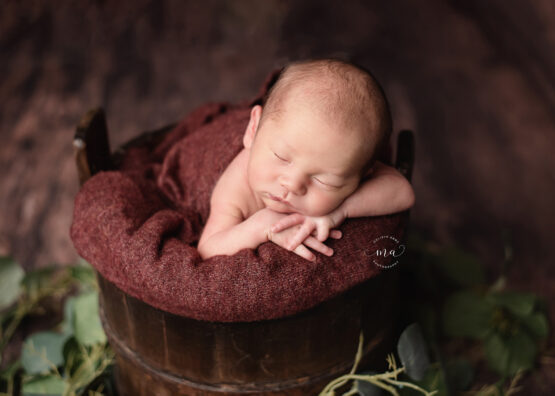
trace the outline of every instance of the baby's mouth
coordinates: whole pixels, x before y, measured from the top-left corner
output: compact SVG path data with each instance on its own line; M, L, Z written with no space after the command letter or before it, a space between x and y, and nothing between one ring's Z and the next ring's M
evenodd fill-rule
M270 193L268 193L268 197L273 200L279 202L286 204L288 204L288 202Z
M275 201L281 202L285 202L282 199L269 193L268 194L269 198Z

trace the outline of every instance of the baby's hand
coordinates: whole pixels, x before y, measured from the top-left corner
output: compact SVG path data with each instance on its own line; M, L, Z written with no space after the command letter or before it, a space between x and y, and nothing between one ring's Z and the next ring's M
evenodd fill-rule
M313 261L317 258L308 248L312 249L328 256L333 255L333 250L317 239L312 236L308 236L304 238L292 248L288 247L291 246L290 241L295 240L302 227L300 226L286 227L286 229L274 232L272 228L268 234L268 239L280 246L295 253L309 261ZM333 232L330 236L340 238L341 236L338 230L339 234ZM275 224L281 224L279 222Z
M339 239L342 235L340 230L330 229L339 225L338 220L334 220L331 215L316 217L307 216L297 213L295 213L281 219L271 227L271 233L276 233L286 229L290 230L294 226L301 224L302 226L294 227L295 233L291 239L286 244L285 248L289 250L295 250L301 243L309 238L314 238L309 235L316 235L316 241L321 243L330 237L334 239ZM339 223L343 220L342 218Z

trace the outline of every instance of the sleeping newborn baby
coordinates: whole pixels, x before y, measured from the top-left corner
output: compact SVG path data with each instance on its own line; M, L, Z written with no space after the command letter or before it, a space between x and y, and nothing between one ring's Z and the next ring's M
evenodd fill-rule
M339 239L343 235L337 228L346 218L383 215L406 210L414 204L414 194L410 183L395 169L376 160L377 156L389 140L391 129L391 118L386 100L380 86L370 74L353 65L338 60L317 60L294 63L285 68L269 93L263 107L253 106L243 140L244 148L227 167L214 188L210 203L210 214L198 244L198 250L203 260L216 255L231 255L245 248L255 249L262 243L270 241L311 261L316 260L315 251L331 257L333 250L324 243L329 238Z

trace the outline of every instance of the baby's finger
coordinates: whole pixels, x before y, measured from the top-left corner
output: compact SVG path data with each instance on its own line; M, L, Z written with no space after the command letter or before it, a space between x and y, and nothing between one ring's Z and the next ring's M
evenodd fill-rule
M313 237L308 237L303 243L310 248L323 254L328 256L332 256L333 254L333 249L332 249Z
M340 239L342 236L342 232L339 230L331 230L329 236L331 238L336 239Z
M293 252L309 261L315 261L316 258L314 254L303 245L299 245Z
M300 224L304 221L304 216L300 214L296 213L291 215L287 216L280 220L275 224L271 227L271 232L276 233L288 228L289 228L295 225Z
M322 242L328 239L329 234L329 230L327 227L323 226L318 228L317 229L317 239Z
M308 237L309 237L312 231L312 228L310 224L305 223L301 226L297 232L289 242L287 246L289 250L294 250L294 248L301 244Z

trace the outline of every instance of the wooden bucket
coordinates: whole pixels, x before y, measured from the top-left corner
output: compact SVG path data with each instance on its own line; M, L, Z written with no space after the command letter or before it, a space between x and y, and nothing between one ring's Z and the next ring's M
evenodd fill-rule
M388 271L332 299L302 313L278 319L250 322L230 323L201 321L175 315L155 308L126 294L99 275L101 315L103 326L110 342L116 353L116 382L120 395L269 395L317 395L329 381L349 371L353 366L361 330L364 336L362 368L384 371L386 354L392 351L395 336L393 326L397 302L397 271Z
M390 269L334 298L298 314L273 320L231 323L200 321L162 311L128 295L99 274L101 320L109 341L116 353L116 383L120 396L209 395L317 395L329 381L350 371L353 365L361 332L364 336L363 355L358 371L367 369L382 371L387 369L385 359L387 353L392 352L397 335L395 324L398 310L398 269ZM109 154L107 134L103 111L96 110L88 113L79 124L75 138L76 156L81 183L99 170L111 169L118 160ZM167 127L153 133L146 134L128 144L151 142L171 128ZM412 163L405 163L409 172Z

